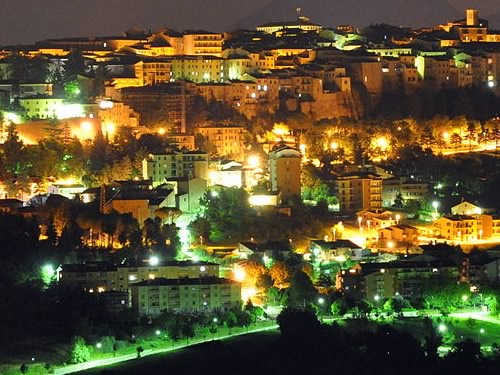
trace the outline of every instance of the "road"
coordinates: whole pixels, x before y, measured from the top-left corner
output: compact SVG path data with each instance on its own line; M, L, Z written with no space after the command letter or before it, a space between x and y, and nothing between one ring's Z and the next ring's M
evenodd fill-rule
M137 354L122 355L104 359L95 360L73 365L57 368L55 369L54 374L59 375L69 374L78 372L93 368L100 367L137 359ZM178 344L174 347L152 349L148 349L141 353L141 357L165 353L181 349L189 346L196 345L204 342L208 342L212 340L210 337L206 339L194 340L188 344ZM278 329L277 325L272 322L270 326L258 328L250 329L247 331L217 337L218 340L224 340L233 337L249 334Z

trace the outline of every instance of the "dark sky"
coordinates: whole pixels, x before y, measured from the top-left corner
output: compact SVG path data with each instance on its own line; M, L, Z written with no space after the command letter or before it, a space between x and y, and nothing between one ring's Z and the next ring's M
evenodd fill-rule
M223 31L238 25L249 26L274 19L289 19L293 17L296 6L301 5L305 13L309 15L313 21L329 26L350 22L356 26L364 26L368 23L383 22L386 15L388 22L412 26L432 25L437 20L446 21L462 14L461 9L469 4L479 8L483 17L495 12L495 5L500 0L253 0L0 0L0 45L28 43L49 38L72 36L116 35L133 26L154 30L164 26L180 30L191 28L202 28L215 31Z

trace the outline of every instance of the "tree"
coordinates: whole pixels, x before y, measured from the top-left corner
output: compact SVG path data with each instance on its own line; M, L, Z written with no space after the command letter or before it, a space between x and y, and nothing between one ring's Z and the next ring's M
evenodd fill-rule
M26 374L28 372L29 368L30 367L26 364L25 363L21 364L20 368L20 372L23 374Z
M293 275L291 279L291 283L290 287L288 291L289 295L288 306L302 306L304 307L310 303L315 299L317 292L310 278L307 274L302 271L296 271Z
M275 287L279 288L283 288L288 286L290 281L291 275L291 270L285 262L277 261L273 263L273 264L269 270L269 274L273 281Z
M291 307L287 307L281 311L276 320L281 333L286 337L294 339L304 339L307 337L314 337L314 333L317 332L321 325L315 313L309 309L304 310Z
M137 358L141 358L142 353L144 352L144 348L142 346L138 346L136 349L137 354Z
M90 358L90 351L83 338L79 336L75 336L73 340L71 349L70 358L70 362L74 364L82 363L88 361Z
M333 316L340 317L344 316L347 313L348 309L347 305L344 299L343 298L339 298L332 303L330 309Z

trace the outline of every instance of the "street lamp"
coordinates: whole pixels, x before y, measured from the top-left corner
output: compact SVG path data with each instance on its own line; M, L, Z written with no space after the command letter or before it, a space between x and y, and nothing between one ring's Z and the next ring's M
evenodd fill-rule
M485 329L484 328L480 328L477 335L477 342L480 343L480 335L484 335L485 331Z
M447 329L447 327L443 324L439 324L438 329L439 332L444 333Z
M320 315L320 320L323 321L323 307L325 303L325 299L323 297L319 297L317 301L319 305Z
M401 218L401 215L400 214L396 214L396 217L395 215L397 225L399 225L399 222Z
M438 212L438 210L439 202L437 201L433 201L432 203L432 207L434 208L436 216L437 216Z

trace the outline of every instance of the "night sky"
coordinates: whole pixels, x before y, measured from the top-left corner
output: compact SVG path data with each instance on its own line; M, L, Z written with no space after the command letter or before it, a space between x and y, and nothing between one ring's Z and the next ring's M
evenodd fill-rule
M426 26L462 17L464 7L472 6L481 10L481 16L491 19L494 27L500 28L500 8L497 4L499 0L0 0L0 45L30 43L48 38L75 36L120 35L125 30L133 26L153 30L163 27L167 27L179 30L197 28L202 28L214 31L228 30L239 26L252 28L256 24L274 20L283 20L295 18L295 9L299 4L306 15L310 16L312 20L328 27L348 23L358 26L365 26L371 23L384 22L407 26Z

